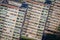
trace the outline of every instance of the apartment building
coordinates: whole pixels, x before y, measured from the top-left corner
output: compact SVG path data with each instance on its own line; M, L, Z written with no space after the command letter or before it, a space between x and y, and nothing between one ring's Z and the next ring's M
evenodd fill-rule
M25 20L25 21L22 32L22 36L24 36L37 40L41 40L43 35L43 33L45 26L48 14L50 6L50 4L45 4L42 2L34 1L30 0L26 0L26 1L29 5L29 6Z
M49 11L49 14L46 26L46 30L45 33L54 34L59 34L60 36L59 32L60 34L60 31L57 29L59 29L60 19L60 1L59 0L55 0L53 4L52 3L51 7Z
M18 6L10 5L12 3L8 4L1 3L0 6L0 40L19 40L20 36L20 33L21 29L24 19L26 8L19 8ZM4 1L5 1L6 0L4 0ZM10 2L11 2L11 1L10 0ZM19 4L20 4L20 3L19 2Z
M0 4L0 40L19 40L19 38L20 36L24 36L28 38L31 38L36 40L41 40L44 32L46 33L54 33L54 31L57 32L58 26L60 24L60 21L59 21L60 20L59 17L60 17L59 11L60 12L59 10L60 7L59 6L60 2L59 1L56 1L55 2L52 0L53 1L53 4L52 5L50 4L51 1L50 2L48 1L49 3L45 2L45 0L42 0L42 1L41 0L37 1L37 0L34 1L33 0L26 0L26 2L29 5L27 11L26 8L20 8L21 3L18 3L16 2L15 1L13 2L13 1L9 1L9 4ZM26 11L28 12L26 13ZM52 30L53 32L51 32ZM58 11L56 12L56 11ZM45 2L45 3L44 3Z

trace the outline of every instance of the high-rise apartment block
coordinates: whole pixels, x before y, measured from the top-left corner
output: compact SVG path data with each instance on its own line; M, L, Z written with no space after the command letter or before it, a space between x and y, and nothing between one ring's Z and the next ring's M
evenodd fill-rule
M58 0L57 0L53 2L53 5L52 3L49 11L48 19L46 25L46 31L44 32L54 34L59 34L60 32L58 29L60 29L59 27L60 21L60 1Z
M59 6L60 2L58 0L54 1L54 0L49 1L45 0L47 1L44 0L40 1L42 0L37 1L39 0L27 0L23 3L21 3L17 2L11 0L11 1L6 2L8 1L2 1L2 3L0 5L0 40L19 40L22 36L36 40L42 40L42 35L43 37L44 32L47 33L51 33L52 34L58 31L59 32L58 30L57 30L60 23L60 17L59 19L60 16L59 11L60 13L59 8L60 10L60 4ZM24 4L26 1L27 5L25 4ZM26 8L21 8L24 7ZM28 4L28 8L27 6ZM21 5L22 4L22 7Z
M20 30L22 26L24 19L26 9L24 8L25 9L21 8L20 8L16 6L5 4L0 4L0 40L19 40L20 35L20 31L22 30Z
M48 11L50 6L46 4L39 2L35 1L27 0L27 2L29 5L29 6L25 20L24 27L23 25L23 29L22 32L23 30L22 35L23 37L25 34L26 37L33 38L37 40L41 40L42 38L43 33L46 21L48 15Z

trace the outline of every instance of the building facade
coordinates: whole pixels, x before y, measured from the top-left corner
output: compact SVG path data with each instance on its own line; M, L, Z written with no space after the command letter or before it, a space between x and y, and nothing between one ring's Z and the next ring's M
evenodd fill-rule
M45 25L46 18L48 13L48 10L45 10L46 8L45 6L44 3L38 3L39 2L29 1L27 2L29 4L28 11L27 11L27 14L25 15L26 9L23 8L19 8L19 5L18 5L18 8L17 5L15 5L15 4L18 4L19 3L11 2L11 1L8 1L11 2L11 3L9 3L9 5L8 4L0 4L0 13L1 15L0 16L2 17L0 19L1 22L0 22L0 25L1 27L0 28L1 31L0 33L1 35L0 35L0 40L19 40L19 37L20 37L20 31L21 31L21 29L20 28L22 28L22 25L23 25L23 30L22 30L22 37L23 35L26 35L26 37L32 38L36 40L39 40L42 39L43 31L44 30L44 25ZM14 4L11 4L11 3L14 3ZM45 11L47 12L46 14ZM14 7L13 5L15 5ZM47 9L49 9L48 7ZM27 17L25 18L25 16ZM26 19L24 20L24 19ZM11 4L11 5L10 5ZM24 24L24 25L23 24ZM44 25L43 24L44 24Z
M46 23L46 21L47 19L50 6L50 4L45 4L42 2L34 1L30 0L26 0L26 1L29 5L29 6L25 20L22 32L22 36L23 36L37 40L42 40L42 38L44 30Z
M25 36L25 37L37 40L42 40L42 37L44 32L47 33L51 33L52 34L58 31L59 32L58 30L57 30L60 23L60 17L59 19L60 16L59 11L60 13L59 8L60 10L60 4L59 6L60 2L58 1L53 1L51 5L50 2L51 4L51 1L47 1L50 3L45 2L45 0L40 1L42 0L39 1L35 0L36 1L29 0L24 1L28 4L28 9L24 8L20 8L21 4L22 3L12 2L14 1L9 1L9 4L0 4L0 40L18 40L22 37L20 36Z
M0 40L19 40L20 36L20 33L21 29L24 19L26 9L24 8L20 8L16 6L12 5L8 4L10 5L6 4L0 4Z
M60 1L59 0L55 0L51 6L50 11L49 9L49 14L48 19L46 25L46 29L45 33L54 34L59 34L60 32L58 29L59 29L60 19Z

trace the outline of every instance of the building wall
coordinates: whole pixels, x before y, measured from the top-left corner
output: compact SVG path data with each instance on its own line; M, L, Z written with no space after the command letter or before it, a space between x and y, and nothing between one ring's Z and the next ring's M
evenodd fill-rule
M47 29L46 33L48 33L55 34L59 32L58 29L58 27L60 23L60 1L56 0L54 3L53 5L52 3L49 13L49 15L46 26L47 27L46 31Z
M21 28L24 20L25 10L26 9L20 8L19 8L15 6L4 4L0 4L0 15L1 13L0 18L0 30L3 32L0 32L1 38L0 36L0 40L19 40Z
M28 0L27 1L27 2L29 5L29 6L26 17L25 22L23 28L22 36L24 36L38 40L41 40L42 38L43 33L45 26L45 25L47 18L50 5L44 4L43 2L39 2Z
M41 40L42 39L43 33L45 31L45 33L51 33L51 34L54 33L54 31L57 32L58 26L60 24L60 18L59 17L60 17L59 11L60 12L59 9L60 9L60 5L59 4L60 4L60 2L59 1L55 1L55 3L53 2L55 4L50 5L50 4L44 4L43 2L36 2L36 1L32 1L32 0L26 0L26 3L28 3L29 7L28 7L27 14L26 14L26 9L25 8L19 8L19 5L13 6L13 5L7 5L7 4L0 4L0 13L1 15L0 15L0 30L1 32L0 33L1 37L0 37L1 40L19 40L19 37L20 37L20 32L21 32L22 25L23 26L23 29L22 29L22 36L25 36L30 38L36 39L36 40ZM14 3L14 5L15 5L15 3L17 4L20 4L15 2L12 2L12 3ZM25 16L27 17L25 18ZM44 28L46 28L45 30ZM52 30L53 32L51 32ZM56 12L56 11L58 11ZM23 24L25 24L23 25ZM11 2L11 1L10 2ZM3 6L2 5L3 5ZM18 6L18 7L17 7ZM25 20L24 20L25 19Z

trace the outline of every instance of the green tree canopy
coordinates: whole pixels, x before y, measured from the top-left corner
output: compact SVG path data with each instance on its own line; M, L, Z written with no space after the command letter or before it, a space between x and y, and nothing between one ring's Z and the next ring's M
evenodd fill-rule
M34 40L34 39L23 36L20 38L23 40Z

